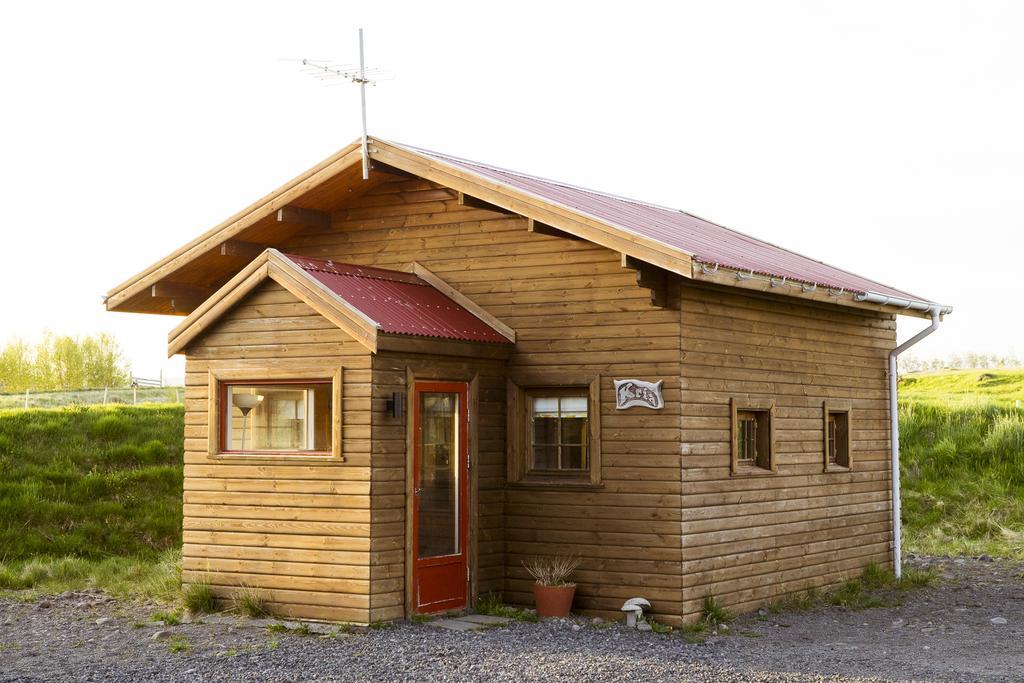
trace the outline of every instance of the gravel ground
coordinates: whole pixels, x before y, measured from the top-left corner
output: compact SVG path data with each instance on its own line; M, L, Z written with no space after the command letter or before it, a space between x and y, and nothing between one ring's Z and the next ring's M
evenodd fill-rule
M792 614L754 614L736 621L728 631L698 643L687 642L679 633L663 635L580 618L536 624L521 623L474 633L449 632L426 624L401 624L378 630L355 629L350 633L327 633L332 627L313 625L310 635L268 632L267 623L221 615L172 626L151 623L152 606L120 603L96 593L74 593L29 603L0 598L0 680L177 681L365 681L369 680L518 681L542 680L793 681L933 680L938 681L1024 681L1024 565L983 559L912 558L913 563L938 567L943 577L940 585L907 594L901 607L851 611L827 608Z

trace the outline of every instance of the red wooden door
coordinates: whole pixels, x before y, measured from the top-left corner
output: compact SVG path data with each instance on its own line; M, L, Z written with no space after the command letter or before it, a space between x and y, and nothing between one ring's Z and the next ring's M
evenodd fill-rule
M467 385L463 383L441 382L418 382L414 385L413 408L414 413L413 514L413 605L415 611L425 613L464 608L467 604L468 580L467 524L468 496L468 454Z

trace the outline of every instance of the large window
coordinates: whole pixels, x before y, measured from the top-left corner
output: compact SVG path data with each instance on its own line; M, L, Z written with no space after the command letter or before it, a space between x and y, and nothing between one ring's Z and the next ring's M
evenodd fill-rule
M344 462L341 449L343 417L341 410L343 368L281 360L271 365L261 361L233 361L226 362L212 361L208 374L208 397L209 455L214 458L293 459L321 459L327 456Z
M775 472L776 468L774 421L774 405L770 402L732 400L732 419L731 470L733 474L750 474Z
M553 382L561 380L556 386L533 384L523 388L510 379L508 397L508 481L512 484L564 486L592 486L600 483L600 469L599 378L566 377L542 378Z
M333 403L331 382L278 381L255 383L224 383L222 398L222 443L224 452L251 453L331 453Z

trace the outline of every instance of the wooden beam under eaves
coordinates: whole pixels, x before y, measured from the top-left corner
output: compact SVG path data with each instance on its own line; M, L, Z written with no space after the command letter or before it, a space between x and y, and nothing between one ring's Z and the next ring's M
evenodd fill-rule
M223 256L235 257L249 261L260 255L268 247L266 245L236 240L228 240L221 244L220 253Z
M466 194L462 192L458 192L458 201L459 205L476 208L484 209L504 214L514 214L515 212Z
M327 231L331 229L331 215L327 212L288 205L282 208L277 211L277 222L279 223L312 228Z
M636 280L638 286L650 290L650 300L652 305L661 308L675 308L678 304L678 291L679 285L677 279L672 273L622 253L622 267L636 270Z
M413 174L377 160L371 159L369 169L371 173L376 172L382 173L408 179L417 179L420 177Z
M194 285L162 281L151 286L151 296L155 298L162 298L177 299L181 301L187 301L204 300L212 293L210 290Z
M567 239L581 241L580 237L564 231L542 222L536 221L532 218L528 220L527 228L529 232Z

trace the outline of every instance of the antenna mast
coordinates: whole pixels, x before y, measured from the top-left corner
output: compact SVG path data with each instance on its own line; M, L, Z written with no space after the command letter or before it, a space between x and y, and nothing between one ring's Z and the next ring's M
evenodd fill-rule
M376 85L376 81L368 77L368 73L378 79L389 77L384 72L377 69L367 69L365 65L363 31L361 27L358 31L359 43L359 62L358 67L343 65L337 65L306 59L301 60L305 72L316 77L322 81L336 81L340 79L348 80L360 86L362 135L361 140L362 168L362 176L364 180L369 178L369 169L367 121L366 100L366 85Z
M369 178L369 172L366 115L366 96L365 89L367 81L365 71L364 52L363 29L359 27L358 31L359 41L359 75L358 82L360 87L361 105L362 138L361 142L362 154L362 172L364 181Z

